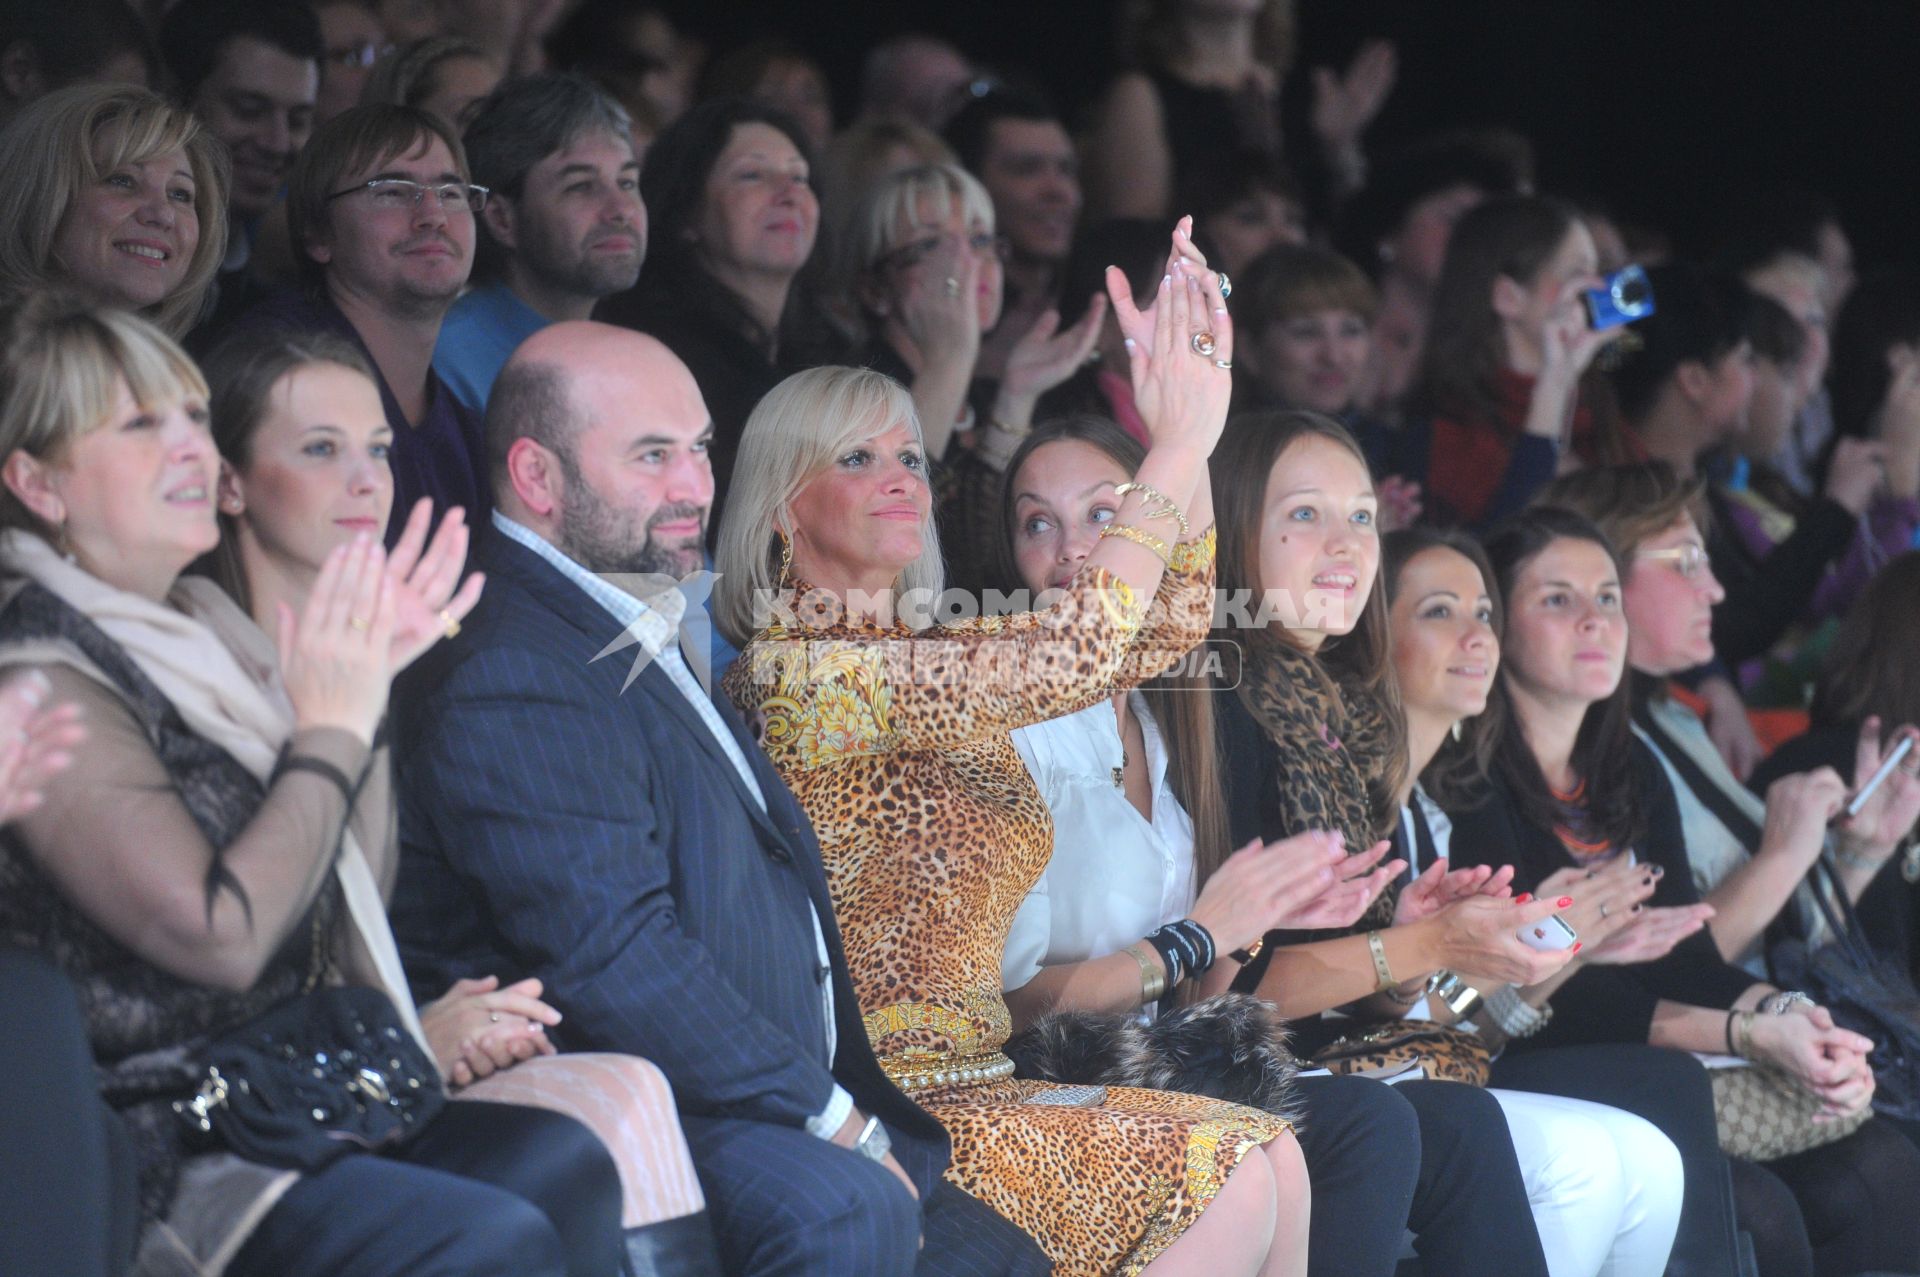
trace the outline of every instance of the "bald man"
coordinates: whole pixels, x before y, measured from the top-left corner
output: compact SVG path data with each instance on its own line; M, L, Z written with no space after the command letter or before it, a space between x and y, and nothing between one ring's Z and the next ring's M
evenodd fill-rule
M485 422L496 509L474 553L487 590L457 639L439 646L396 707L403 861L392 914L412 980L423 993L462 975L538 976L564 1021L548 1033L560 1048L644 1054L668 1075L706 1197L724 1272L762 1274L1040 1273L1047 1261L1028 1237L942 1179L950 1147L942 1127L892 1086L874 1058L847 972L816 841L805 816L724 696L715 698L681 652L681 620L699 613L701 548L714 485L706 453L713 426L687 367L653 337L593 323L568 321L529 336L495 380Z

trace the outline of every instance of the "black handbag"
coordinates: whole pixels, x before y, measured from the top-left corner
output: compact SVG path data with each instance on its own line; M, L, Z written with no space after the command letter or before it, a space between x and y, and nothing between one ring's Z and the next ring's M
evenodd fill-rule
M1831 890L1820 890L1816 880L1812 893L1834 937L1830 943L1810 951L1804 940L1787 937L1769 948L1769 963L1779 985L1803 990L1828 1009L1838 1025L1873 1039L1876 1045L1869 1058L1877 1081L1873 1106L1876 1112L1906 1120L1920 1120L1920 993L1903 967L1876 954L1838 877L1822 854L1810 874L1824 875Z
M448 1102L437 1067L401 1020L393 1002L381 990L358 986L314 988L253 1019L205 1049L206 1074L195 1097L173 1103L195 1143L223 1147L250 1162L312 1172L353 1151L396 1149L422 1131Z

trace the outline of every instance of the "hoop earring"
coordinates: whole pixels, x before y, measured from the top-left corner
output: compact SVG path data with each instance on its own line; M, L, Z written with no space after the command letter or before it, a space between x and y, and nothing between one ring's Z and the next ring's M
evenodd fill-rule
M781 544L781 554L778 578L776 584L776 590L782 590L788 588L790 582L793 553L792 541L785 532L775 529Z

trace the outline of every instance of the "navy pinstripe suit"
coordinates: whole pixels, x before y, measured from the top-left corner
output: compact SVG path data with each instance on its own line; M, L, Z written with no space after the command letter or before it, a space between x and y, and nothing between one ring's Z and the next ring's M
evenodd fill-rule
M579 588L527 549L488 529L474 554L489 583L459 639L440 645L404 683L394 712L403 852L392 917L416 991L433 996L459 976L539 977L565 1020L551 1034L562 1049L621 1051L647 1056L670 1078L729 1269L754 1272L883 1273L914 1271L917 1234L927 1233L918 1271L964 1273L1045 1272L1045 1259L1026 1236L940 1179L950 1151L945 1131L885 1078L868 1043L833 917L818 846L802 811L722 695L715 702L745 751L768 805L764 814L696 711L661 670L649 666L623 694L634 648L592 661L620 626ZM824 1109L836 1081L892 1134L895 1156L929 1205L920 1213L886 1170L806 1132L804 1121ZM828 1062L820 981L833 980L838 1048ZM825 928L831 968L819 970L808 902Z

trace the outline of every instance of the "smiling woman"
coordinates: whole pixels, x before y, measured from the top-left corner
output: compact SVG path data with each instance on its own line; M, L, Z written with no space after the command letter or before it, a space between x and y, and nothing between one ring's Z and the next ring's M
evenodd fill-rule
M177 337L194 324L226 249L228 164L220 147L192 116L142 88L86 84L56 92L33 103L0 132L0 168L9 178L0 191L0 287L23 292L60 284L96 303L134 310Z

